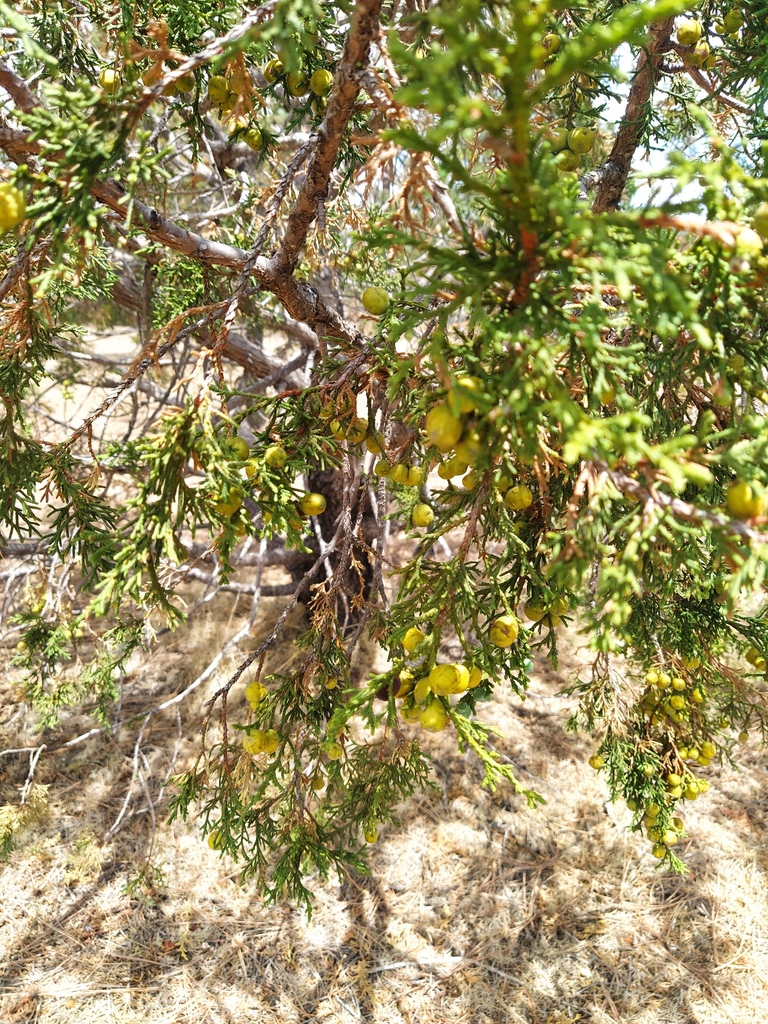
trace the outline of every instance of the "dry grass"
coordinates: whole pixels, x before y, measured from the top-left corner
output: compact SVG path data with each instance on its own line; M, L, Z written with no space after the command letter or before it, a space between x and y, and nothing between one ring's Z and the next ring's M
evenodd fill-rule
M629 813L607 803L603 782L586 768L587 741L561 731L568 703L555 695L581 658L571 650L559 676L539 665L526 703L503 696L486 710L505 731L497 746L518 765L522 779L547 797L547 806L531 812L507 789L490 794L479 787L480 772L471 758L458 755L448 733L424 740L434 759L438 789L407 804L401 827L385 831L371 853L371 876L316 886L318 906L310 923L290 908L264 909L252 888L237 885L237 867L201 842L194 822L159 828L153 857L164 876L126 893L144 858L150 830L147 813L135 813L110 843L101 840L118 812L131 769L132 736L90 743L40 762L37 780L50 785L50 812L28 828L0 877L0 1020L43 1024L259 1022L368 1022L571 1024L577 1022L644 1024L762 1024L768 994L766 754L744 747L742 771L712 770L713 789L687 813L691 837L684 846L691 874L681 879L656 870L645 843L625 830ZM184 686L210 655L213 644L239 625L240 610L222 596L198 613L184 633L164 638L162 656L148 672L136 667L141 694L136 712ZM155 780L164 776L176 741L176 723L156 721L145 746ZM31 725L8 704L0 719L0 748L31 740ZM5 758L0 801L16 799L27 772L27 758ZM180 764L192 755L203 692L183 712ZM71 737L84 722L71 717L58 732ZM291 657L287 642L274 657Z

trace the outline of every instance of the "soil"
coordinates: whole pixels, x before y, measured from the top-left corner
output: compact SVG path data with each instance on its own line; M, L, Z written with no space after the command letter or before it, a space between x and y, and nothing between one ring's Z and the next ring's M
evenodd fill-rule
M629 832L627 808L609 803L604 780L585 765L594 743L562 730L570 702L557 694L587 660L576 633L562 635L560 671L537 664L526 701L499 692L483 714L501 730L495 746L516 765L521 781L547 798L544 807L532 811L507 786L488 793L474 758L459 754L450 732L422 738L434 762L436 788L407 802L399 826L386 828L370 851L370 876L311 883L317 900L311 920L293 907L263 907L253 887L238 884L238 866L202 841L197 821L164 825L161 800L154 826L141 790L135 792L118 834L104 839L122 806L129 782L136 728L93 738L60 753L41 755L33 782L48 787L37 818L22 830L0 877L0 1020L51 1024L109 1022L335 1022L593 1024L749 1024L763 1020L768 991L766 778L768 757L749 742L740 749L740 771L710 766L712 789L686 812L690 838L679 845L691 872L681 878L658 869L645 840ZM135 663L129 689L135 715L180 690L208 663L212 649L246 621L247 602L221 593L177 633L165 635L151 661ZM180 737L173 710L155 719L144 740L148 784L155 792L177 750L175 771L192 761L203 702L217 685L215 676L180 706ZM39 744L32 717L15 700L7 678L1 686L0 749ZM28 754L3 757L0 800L16 804L30 765ZM92 727L92 720L71 714L44 740L51 747ZM299 605L273 658L273 668L293 657L291 643L307 612ZM244 647L256 643L282 602L268 599ZM152 872L140 876L153 835Z

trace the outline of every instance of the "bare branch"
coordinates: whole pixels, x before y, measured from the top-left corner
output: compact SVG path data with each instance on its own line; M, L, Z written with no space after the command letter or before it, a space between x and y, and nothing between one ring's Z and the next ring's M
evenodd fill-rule
M205 573L200 570L192 568L185 574L187 578L192 578L211 586L215 587L216 592L226 592L253 595L257 592L266 597L281 596L287 596L293 593L296 586L292 583L272 585L262 585L233 582L222 584L218 583L216 577Z
M640 55L622 121L607 162L590 176L597 185L597 192L593 205L593 211L599 213L617 208L629 176L633 156L647 125L651 111L651 99L660 74L664 54L667 50L675 18L670 17L652 26L650 42Z
M6 294L14 289L21 279L24 274L30 255L29 251L22 240L19 244L17 255L0 283L0 299L4 298Z
M303 323L289 318L282 318L270 315L266 310L262 316L263 323L273 328L300 342L303 347L313 349L318 348L318 339L316 334Z
M152 240L203 264L226 266L241 271L245 265L248 255L244 250L210 240L183 228L161 215L157 210L134 198L130 202L132 222L141 226ZM95 181L91 187L91 195L125 219L127 215L128 194L117 181L110 179L105 182ZM254 277L268 276L267 260L263 260L254 270Z
M40 102L36 95L22 78L17 75L4 63L0 63L0 85L10 96L16 106L25 113L31 112Z
M111 391L101 404L82 423L63 444L68 448L85 433L89 432L94 422L103 415L108 412L123 398L129 393L131 386L135 384L146 370L159 358L171 349L176 342L199 329L207 323L212 311L223 306L222 302L208 308L205 316L185 329L174 332L168 341L156 348L151 345L145 347L144 351L150 350L123 378ZM199 308L189 312L200 312Z
M23 130L14 128L10 125L6 118L0 114L0 146L15 164L27 163L30 156L40 152L40 144L29 141L29 133Z
M138 762L141 742L146 728L152 717L151 711L145 717L135 743L133 757L133 767L131 779L128 787L122 807L116 819L110 828L105 834L104 839L105 841L117 832L128 808L137 776L139 771Z
M330 177L336 162L342 138L351 117L359 89L356 72L368 64L370 44L378 35L381 0L359 0L354 6L351 26L337 70L324 121L300 192L288 218L282 245L273 262L273 268L277 276L282 278L293 273L310 227L317 216L319 203L327 198Z
M237 332L232 332L228 335L225 347L225 351L228 357L258 378L281 379L288 387L299 386L298 378L292 377L292 370L296 367L278 364L264 353L262 349L257 346L244 335ZM305 350L297 359L305 363L309 353ZM306 332L314 337L313 332Z
M47 749L44 743L30 752L29 765L29 771L21 792L20 801L21 805L25 804L27 796L29 792L36 767L42 752Z
M731 248L737 244L738 237L744 230L744 225L731 221L711 221L702 216L695 214L682 213L674 215L661 214L641 217L638 222L642 227L653 227L670 228L692 234L698 237L710 237L726 247Z
M695 83L707 93L709 97L717 103L732 109L742 114L747 115L751 115L751 110L747 107L723 93L717 91L716 86L710 81L706 77L700 69L687 65L686 70Z
M46 555L47 541L43 540L37 540L35 541L13 541L0 546L0 557L8 557L13 558L22 557L30 555Z
M297 151L275 189L267 205L266 211L255 241L250 251L235 288L230 296L224 318L218 332L216 351L220 351L225 347L230 330L235 320L240 303L246 291L250 277L259 262L264 248L272 232L278 213L295 177L307 158L315 142L314 137Z
M459 217L448 188L440 179L430 155L425 152L414 155L420 160L423 175L430 192L437 205L442 211L450 228L462 238L464 234ZM388 85L371 69L365 69L358 73L358 79L370 97L392 126L396 126L407 118L407 112L394 98ZM386 71L393 89L398 89L402 83L386 49L384 37L379 42Z
M207 714L203 726L203 733L205 731L210 713L216 701L221 697L225 696L247 668L263 655L279 636L290 613L299 600L302 593L317 573L327 557L336 549L344 534L344 521L343 516L333 537L324 550L306 572L295 588L290 599L287 603L269 635L256 650L249 654L223 686L219 688L206 703Z

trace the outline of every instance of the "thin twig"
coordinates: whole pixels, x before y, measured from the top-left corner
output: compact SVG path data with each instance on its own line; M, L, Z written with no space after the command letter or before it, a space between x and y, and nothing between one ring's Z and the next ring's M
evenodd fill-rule
M262 656L275 641L280 634L288 616L298 601L301 594L309 582L316 574L327 556L334 551L342 534L342 524L341 521L334 536L323 553L318 557L299 582L271 632L258 648L253 652L240 664L235 672L227 681L209 700L206 704L208 711L203 727L204 731L211 710L217 699L229 691L250 665Z
M131 387L148 368L164 355L179 341L184 339L208 322L214 311L223 308L224 302L209 306L205 316L186 328L173 333L169 340L156 349L150 344L150 353L142 358L124 377L103 401L97 409L86 418L79 428L75 430L64 444L69 447L85 433L99 417L109 411L123 398L128 394ZM199 312L200 308L188 311L188 313Z
M21 792L20 801L21 805L25 804L26 800L32 781L37 764L41 754L46 749L46 745L42 744L30 753L30 761L28 774Z
M373 69L368 68L357 72L357 78L370 97L392 126L398 126L408 118L408 111L397 102L384 82ZM442 211L452 231L463 238L464 234L458 213L447 186L441 181L430 155L425 153L415 154L419 159L425 183L437 205ZM388 73L394 89L400 88L401 83L393 64L388 60ZM387 58L386 52L382 51Z
M152 714L148 713L145 717L135 743L133 755L133 766L131 778L121 809L114 823L105 834L104 839L105 842L118 831L121 823L127 811L131 798L136 779L139 772L139 759L140 747L146 727L151 719Z

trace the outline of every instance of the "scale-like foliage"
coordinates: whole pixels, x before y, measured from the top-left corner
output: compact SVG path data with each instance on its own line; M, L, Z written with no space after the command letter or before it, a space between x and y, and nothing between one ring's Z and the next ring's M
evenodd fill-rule
M249 11L237 3L104 6L94 0L80 7L34 3L25 18L0 4L12 47L1 83L10 97L0 143L8 158L0 212L5 218L0 443L0 511L9 556L37 537L48 575L19 593L10 632L24 630L13 659L46 728L63 707L89 699L105 724L129 655L187 617L179 590L195 567L195 541L216 558L215 584L239 586L245 548L258 551L254 617L267 553L299 570L293 595L258 648L241 632L227 646L241 661L208 700L199 760L176 778L171 814L200 813L210 844L235 856L271 899L311 900L306 876L363 867L359 835L370 841L430 772L414 732L448 730L481 760L487 786L508 784L535 803L493 746L482 708L502 686L524 698L536 651L556 662L559 624L581 628L595 654L590 674L569 685L579 708L567 725L599 734L591 764L632 807L658 858L681 871L673 848L686 829L678 807L708 789L708 772L754 729L766 736L766 425L768 180L764 145L765 9L751 3L735 10L707 0L691 16L681 0L576 6L453 0L401 15L375 0L333 5L285 0ZM77 314L117 298L128 266L144 349L107 398L61 436L45 418L40 383L51 372L64 388L79 376ZM280 365L258 348L242 382L229 372L238 330L251 339L278 326L297 342ZM290 665L268 674L264 664L298 598L309 601L309 626ZM352 654L365 634L387 654L386 669L361 680ZM100 440L102 425L129 394L135 405L124 436ZM631 170L646 149L653 157L644 178ZM221 651L190 691L217 671Z

